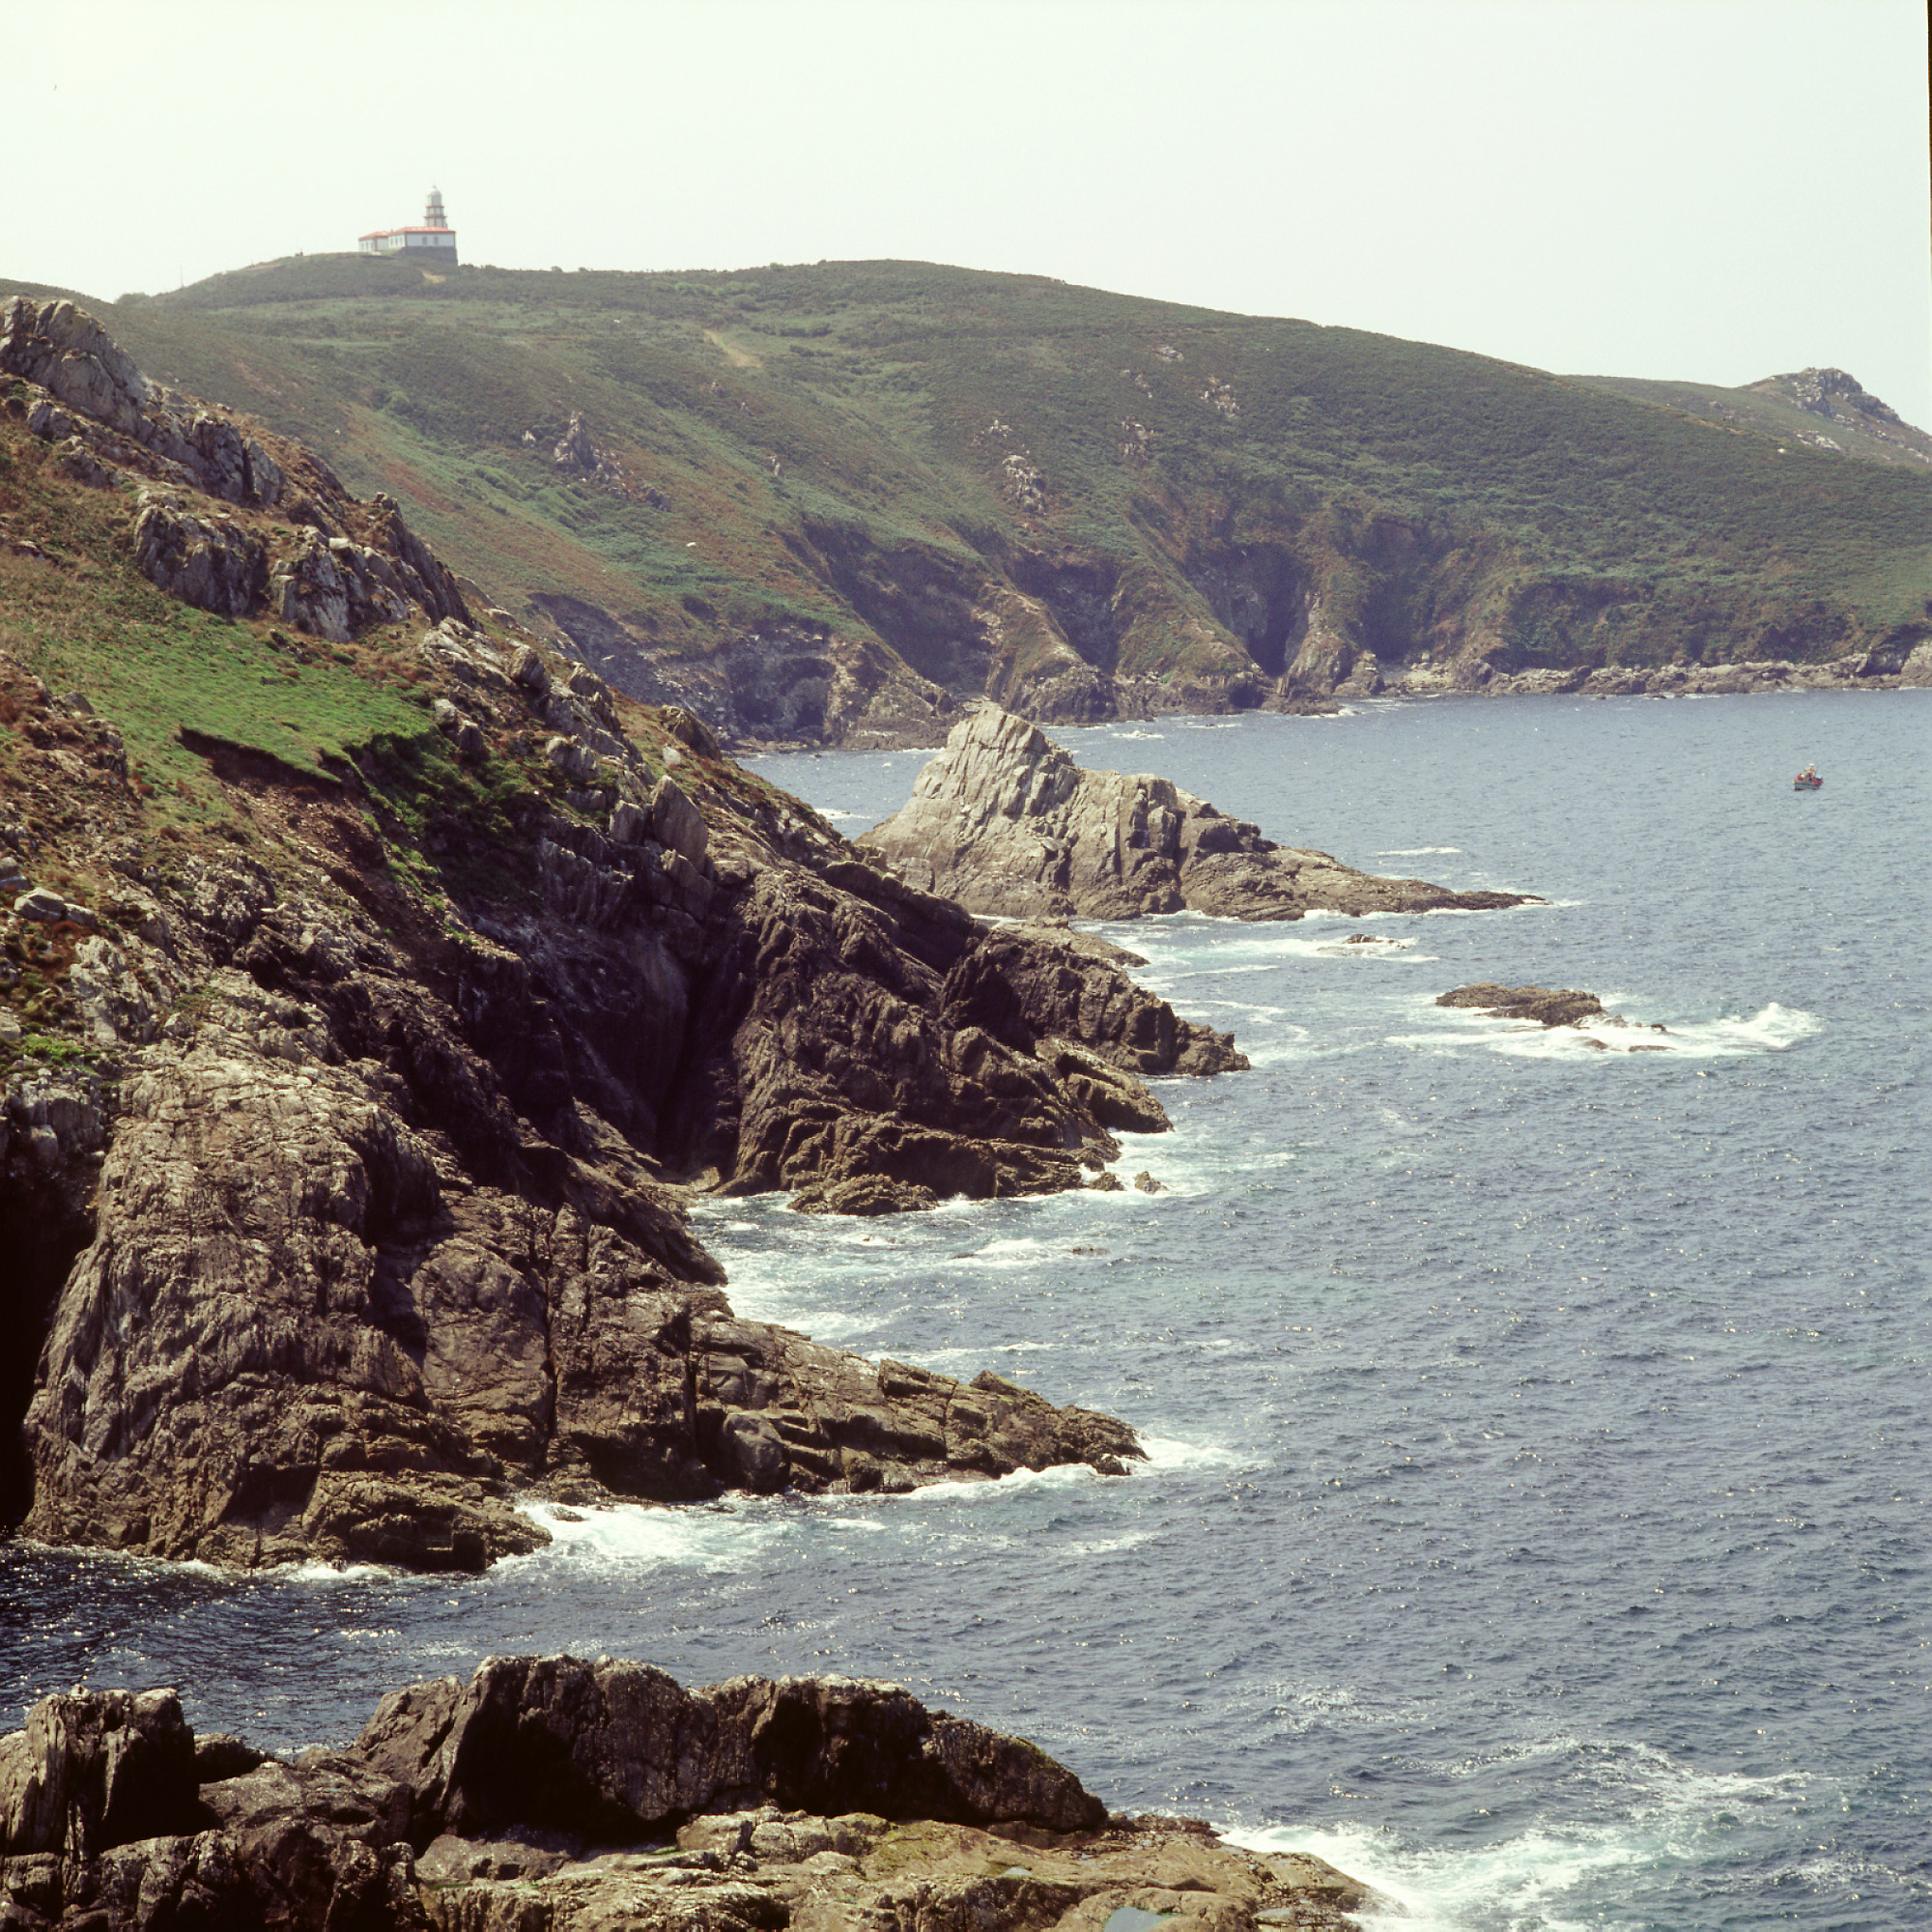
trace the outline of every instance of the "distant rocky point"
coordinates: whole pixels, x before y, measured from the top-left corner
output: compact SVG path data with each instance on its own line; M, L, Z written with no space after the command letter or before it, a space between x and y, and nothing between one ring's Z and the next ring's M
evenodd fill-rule
M74 1692L43 1698L0 1745L0 1921L15 1932L543 1932L627 1925L647 1932L854 1932L1100 1927L1126 1906L1138 1924L1183 1913L1188 1923L1249 1932L1261 1921L1339 1929L1378 1897L1316 1858L1243 1853L1196 1820L1112 1816L1072 1774L1028 1743L924 1707L899 1685L841 1678L737 1678L691 1691L645 1663L516 1656L486 1661L466 1685L448 1677L391 1692L347 1749L313 1748L283 1762L233 1736L195 1738L173 1690Z
M974 913L1022 919L1082 917L1119 920L1185 909L1249 921L1292 921L1317 909L1350 914L1494 909L1538 902L1531 895L1492 892L1459 893L1420 880L1384 878L1356 871L1320 851L1276 845L1258 831L1161 778L1084 770L1027 721L988 705L956 725L941 753L921 772L906 807L860 839L911 884L952 898Z

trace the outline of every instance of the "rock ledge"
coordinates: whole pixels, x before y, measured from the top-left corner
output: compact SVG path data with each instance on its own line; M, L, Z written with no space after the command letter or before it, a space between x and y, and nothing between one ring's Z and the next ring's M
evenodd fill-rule
M1151 1915L1181 1913L1204 1932L1254 1932L1261 1922L1342 1928L1350 1912L1386 1902L1317 1859L1259 1857L1229 1846L1198 1820L1112 1816L1071 1773L1027 1743L924 1707L898 1685L842 1678L735 1679L691 1691L646 1663L526 1657L487 1660L467 1684L445 1677L386 1695L355 1745L277 1761L230 1737L196 1743L173 1690L76 1692L43 1699L20 1731L0 1738L0 1919L14 1932L551 1932L625 1925L660 1932L876 1932L883 1927L969 1932L984 1927L1096 1932L1124 1905Z

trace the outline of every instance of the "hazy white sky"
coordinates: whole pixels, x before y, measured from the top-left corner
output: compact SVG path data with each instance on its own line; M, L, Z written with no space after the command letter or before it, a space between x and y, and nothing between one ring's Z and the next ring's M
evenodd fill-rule
M1842 365L1916 422L1932 426L1932 270L1928 270L1926 15L1920 0L684 0L470 2L0 0L11 48L7 124L12 185L0 206L0 273L116 297L293 252L352 248L360 231L417 220L430 184L442 186L464 259L511 267L686 268L889 256L1041 272L1111 289L1418 337L1560 370L1738 382L1815 363Z

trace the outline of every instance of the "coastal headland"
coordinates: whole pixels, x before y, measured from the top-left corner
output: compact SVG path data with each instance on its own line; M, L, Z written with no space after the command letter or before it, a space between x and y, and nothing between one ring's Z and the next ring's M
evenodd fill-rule
M318 450L358 497L393 496L458 580L635 698L685 705L734 743L930 747L980 698L1049 725L1206 711L1326 709L1371 696L1876 688L1932 681L1925 553L1932 441L1840 369L1803 369L1734 388L1574 377L1362 331L1135 298L1052 280L908 262L838 262L682 275L508 270L468 263L427 279L412 264L352 255L270 261L153 298L77 298L150 373Z

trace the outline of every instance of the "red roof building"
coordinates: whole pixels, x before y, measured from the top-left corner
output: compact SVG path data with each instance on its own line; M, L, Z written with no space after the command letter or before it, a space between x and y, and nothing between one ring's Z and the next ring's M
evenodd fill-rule
M457 260L455 230L448 225L440 189L433 187L430 192L422 225L369 232L359 238L359 252L376 255L403 252L432 254L439 262L454 266Z

